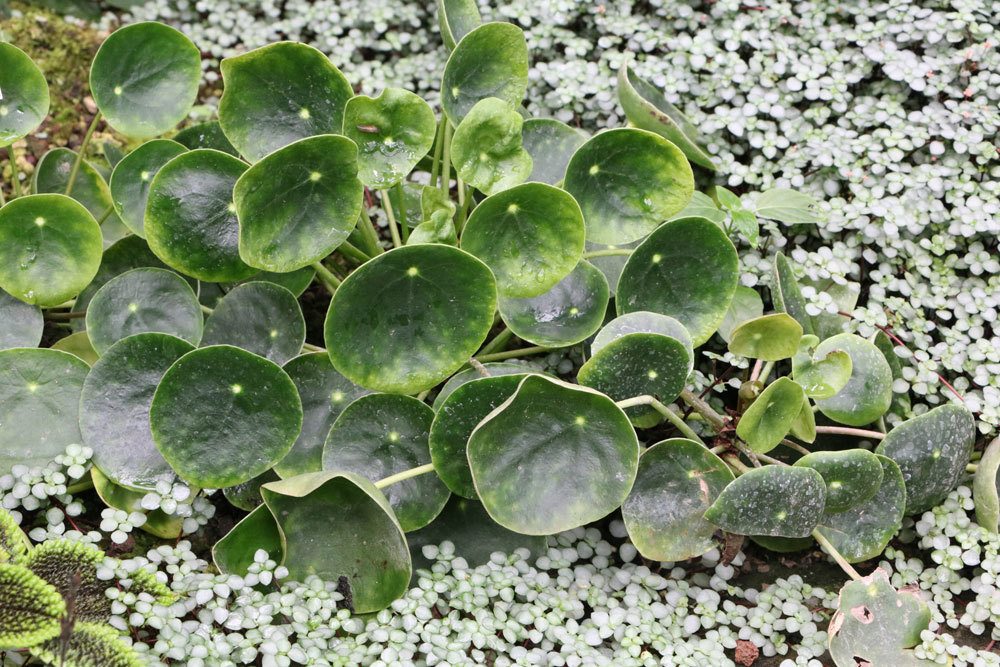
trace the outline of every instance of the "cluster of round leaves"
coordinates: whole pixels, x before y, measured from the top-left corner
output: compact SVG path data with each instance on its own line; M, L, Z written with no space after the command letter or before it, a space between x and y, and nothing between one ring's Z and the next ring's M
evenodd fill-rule
M381 610L406 589L412 569L406 534L431 526L453 493L481 503L491 530L541 537L583 525L620 509L640 553L662 561L696 557L716 547L720 532L751 536L772 549L794 548L812 534L853 562L880 553L907 513L927 509L952 489L972 450L972 416L948 405L895 427L876 450L810 454L792 466L775 464L749 470L714 453L666 405L681 396L694 365L694 350L719 332L735 354L771 364L791 359L792 375L756 388L734 431L756 461L791 435L811 444L817 437L814 409L846 426L868 426L891 408L893 369L877 344L843 332L843 320L809 315L801 290L780 255L771 297L777 312L765 315L759 294L739 290L739 257L727 231L694 192L693 163L714 170L693 129L654 87L622 69L621 99L633 126L588 137L548 120L528 127L518 109L527 87L527 48L522 31L509 23L486 23L458 38L442 76L442 118L437 132L431 107L406 90L387 90L377 98L355 97L345 77L321 53L301 44L281 42L224 61L218 148L153 139L118 162L111 177L112 208L131 233L101 255L102 228L86 205L61 194L31 194L0 208L0 286L14 297L10 309L86 302L86 332L94 367L67 351L18 347L0 352L0 449L12 464L47 458L80 439L94 450L95 483L103 498L136 498L179 479L197 488L225 488L232 502L250 512L214 549L220 570L241 573L262 548L296 576L346 577L358 612ZM196 94L198 62L186 37L161 24L137 24L111 34L93 62L91 88L108 124L125 135L145 139L168 131L186 114ZM379 191L391 219L393 187L402 217L411 170L442 170L446 195L449 158L455 162L462 206L477 201L467 220L422 188L419 224L407 243L385 253L377 243L358 251L366 235L365 188ZM510 366L460 371L484 345L498 315L515 336L545 348L591 343L575 385ZM325 351L302 355L306 327L297 298L315 272L335 289L324 326ZM792 224L804 221L787 193L777 193L756 214ZM643 448L636 433L667 418L688 434ZM341 281L321 261L343 249L362 265ZM225 293L205 321L198 294L210 284ZM75 157L62 181L71 195L83 162ZM589 242L594 258L628 256L621 265L587 262ZM430 239L417 233L427 224L453 232ZM432 410L422 397L444 382ZM613 293L615 318L605 321Z

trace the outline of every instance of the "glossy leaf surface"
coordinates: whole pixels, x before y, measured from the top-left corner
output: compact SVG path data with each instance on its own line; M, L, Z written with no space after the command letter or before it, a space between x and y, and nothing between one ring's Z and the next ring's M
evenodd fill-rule
M302 408L295 386L282 369L270 361L246 351L230 346L212 346L190 352L173 364L163 377L155 393L150 411L150 423L155 444L172 468L187 482L205 488L220 488L245 482L270 468L287 454L301 430Z
M694 182L690 165L684 155L675 145L655 134L640 129L620 128L600 133L583 144L572 157L566 170L565 187L579 202L586 222L588 240L599 243L620 244L637 240L651 233L663 222L684 208L693 196Z
M468 442L468 457L476 491L490 515L500 524L516 532L535 535L552 534L597 520L620 506L629 493L636 475L639 453L638 441L626 415L608 398L596 392L537 375L529 375L521 383L515 393L476 428Z
M491 329L496 305L495 281L487 266L469 254L452 247L436 245L416 245L396 249L368 262L350 275L338 289L331 302L324 329L327 348L335 368L354 383L372 390L402 393L416 393L440 383L464 364L478 349Z

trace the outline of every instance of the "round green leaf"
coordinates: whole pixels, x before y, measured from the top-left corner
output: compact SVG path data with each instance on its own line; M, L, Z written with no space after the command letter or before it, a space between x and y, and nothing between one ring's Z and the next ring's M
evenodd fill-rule
M150 512L142 507L142 501L148 490L136 490L117 484L108 478L97 466L90 468L90 478L100 499L109 507L127 512L143 512L146 516L146 520L140 528L142 531L165 540L177 540L183 532L183 523L184 519L176 514L168 514L159 509ZM197 493L199 489L195 488L190 492Z
M498 290L502 296L520 298L537 296L548 291L573 270L581 259L584 251L584 223L579 207L570 195L560 189L541 183L526 183L486 198L473 210L463 231L461 243L463 249L482 260L492 271L497 281Z
M123 339L109 348L95 364L83 386L80 408L80 428L84 444L93 449L93 463L115 483L135 489L153 490L160 481L171 483L177 480L174 472L155 446L150 428L149 413L154 393L161 379L171 365L194 348L189 342L164 333L142 333Z
M484 377L480 371L474 368L467 368L450 377L439 391L433 402L433 408L438 411L450 395L459 387L467 383ZM505 362L486 362L483 367L490 376L497 376L532 373L537 371L536 366L524 361L515 361Z
M689 333L681 323L672 317L646 311L637 311L624 314L614 319L603 327L596 335L591 343L591 352L594 356L604 347L615 340L631 333L643 333L658 334L671 337L681 342L691 357L691 366L688 370L689 374L693 366L694 353L692 341Z
M755 452L766 453L778 445L788 434L794 422L802 410L805 397L803 390L798 384L786 377L780 377L767 387L745 411L738 422L736 430L738 436L746 442Z
M295 296L285 288L269 282L249 282L236 287L220 300L206 322L202 345L230 345L244 349L281 365L299 354L305 340L305 323L301 309Z
M605 516L620 506L632 487L637 472L639 448L635 433L625 413L610 399L597 392L538 375L530 375L523 379L515 393L488 416L473 432L469 440L467 453L475 488L487 511L499 524L517 532L532 535L552 534L580 526Z
M560 121L548 118L526 119L522 126L522 145L532 158L532 171L527 180L555 185L563 181L569 161L578 148L584 144L588 138L587 134Z
M851 356L844 350L830 350L823 356L812 354L812 349L820 341L815 335L806 335L802 340L798 351L792 359L792 377L803 387L807 396L817 399L829 398L835 395L846 386L851 378L853 366Z
M740 324L732 331L728 349L734 354L748 358L766 361L777 361L793 357L798 350L802 334L802 326L786 313L775 313L755 318Z
M976 436L975 419L970 411L962 405L949 404L938 407L895 426L878 445L875 452L891 459L900 466L906 485L906 514L914 514L926 511L938 505L957 484L964 472L974 445Z
M841 451L823 451L811 453L796 461L795 465L814 469L821 474L826 485L826 505L825 510L828 514L843 512L868 501L877 493L883 480L883 465L875 454L863 449L853 449Z
M324 351L299 356L287 362L283 368L295 384L302 403L304 416L301 432L291 450L275 467L275 471L284 478L308 472L322 471L322 452L328 434L332 426L344 409L356 399L370 392L345 379L333 366L328 355Z
M197 149L180 155L163 166L153 179L149 190L144 229L149 246L153 253L171 267L185 274L206 282L223 282L243 280L257 271L243 262L239 254L239 225L233 200L233 188L247 167L243 162L222 152L206 149Z
M88 160L83 160L80 164L76 180L70 194L71 198L82 204L97 220L103 219L108 212L114 208L110 190L102 174ZM54 148L45 153L38 163L32 176L32 187L35 193L63 194L66 190L73 165L77 158L77 153L66 148Z
M691 440L676 438L660 442L647 449L640 458L635 485L622 507L622 514L630 539L644 558L659 561L680 561L700 556L716 546L718 542L713 538L717 528L703 518L704 513L734 478L733 474L721 459L702 445Z
M711 157L700 143L696 129L680 111L668 101L662 91L630 70L627 61L619 68L618 85L618 97L630 123L639 128L657 133L677 146L691 162L714 172L718 169Z
M264 484L282 479L272 468L260 474L247 482L224 488L222 493L230 504L245 511L251 512L264 503L260 493L260 487Z
M277 42L222 61L221 67L224 83L224 92L219 104L219 119L225 135L237 150L252 163L277 149L303 138L324 134L338 134L342 131L345 105L353 95L353 89L344 76L321 51L305 44L290 42Z
M874 344L854 334L842 333L825 340L816 348L815 357L822 358L835 351L847 352L851 360L851 376L846 385L832 397L815 401L821 412L835 421L852 426L863 426L874 422L888 410L892 399L892 371L884 356Z
M0 290L0 350L5 349L23 347L37 347L41 340L44 326L44 322L41 310L36 306L27 304Z
M603 321L610 297L607 280L602 273L586 261L581 261L573 271L546 292L538 296L522 299L501 297L499 303L500 314L504 322L515 335L536 345L555 347L569 346L582 341L597 331Z
M273 515L268 507L260 505L246 516L212 547L212 560L221 573L240 576L246 575L255 561L256 552L261 549L267 552L269 557L277 562L282 560L282 549L281 534Z
M0 103L0 147L7 146L26 136L41 125L48 113L50 101L48 86L44 75L31 59L21 50L7 42L0 42L0 89L3 93Z
M24 302L45 307L55 306L80 293L94 277L100 264L103 247L100 227L91 215L82 205L63 195L43 194L21 197L0 208L0 289Z
M439 27L444 44L449 51L453 50L458 42L469 32L479 26L482 22L479 10L475 0L437 0L437 6Z
M597 390L617 401L644 395L654 396L664 403L670 403L679 396L685 385L692 363L691 355L682 342L672 337L654 333L629 333L606 344L580 368L577 379L580 384ZM648 406L634 406L624 410L636 426L645 427L653 426L661 421L660 414Z
M400 393L415 393L434 386L456 371L479 349L492 327L496 303L496 285L491 272L482 262L462 250L442 245L417 245L394 249L366 263L344 280L332 299L325 323L325 340L333 365L352 382L368 389Z
M973 494L977 523L987 530L993 533L1000 533L1000 438L995 438L986 448L977 466L973 482Z
M361 614L381 610L406 592L411 572L411 560L403 532L383 494L364 478L350 473L320 472L302 475L264 485L261 490L266 504L278 523L284 555L283 565L289 570L289 579L301 581L311 574L331 582L346 577L354 612Z
M186 481L204 488L220 488L245 482L270 468L287 454L301 430L302 408L295 386L284 371L272 362L249 352L231 346L212 346L190 352L173 364L163 377L154 395L150 412L150 423L155 444L172 468Z
M615 244L629 243L650 234L664 221L683 209L692 197L694 182L691 167L684 155L675 145L653 133L633 128L619 128L597 134L580 147L572 157L566 170L565 187L580 204L587 226L587 239L596 243Z
M48 349L19 348L0 351L0 472L7 473L13 465L42 466L63 452L68 445L80 443L79 410L81 391L90 366L70 353Z
M240 230L239 245L240 256L249 265L270 271L286 272L298 269L324 258L346 240L357 223L362 208L363 186L357 177L358 151L353 142L341 136L322 135L297 141L268 155L245 172L236 183L234 195Z
M22 565L0 563L0 648L16 650L38 644L59 635L62 627L61 620L66 612L66 604L60 592L53 586Z
M138 333L153 332L171 334L196 345L202 340L203 318L197 297L188 283L174 272L157 268L139 268L124 273L112 279L99 289L88 306L86 318L88 335L94 348L99 354L104 354L111 345L124 338Z
M156 173L168 162L175 157L187 151L185 147L174 141L160 139L143 144L127 155L116 165L110 180L110 194L115 210L125 225L135 234L144 237L144 219L150 184Z
M194 104L201 81L200 51L186 36L173 28L157 22L134 23L118 29L105 40L93 60L90 75L90 87L95 101L110 125L125 135L141 138L153 137L171 129L184 119Z
M464 558L471 568L488 563L493 553L511 554L517 549L527 549L531 556L538 557L545 553L548 539L544 536L528 536L511 531L497 524L478 501L453 495L439 515L429 526L406 535L415 567L429 569L434 562L422 555L422 547L429 545L437 546L446 541L453 543L455 555Z
M664 224L637 247L626 264L619 282L616 299L618 314L643 310L668 315L680 321L690 334L694 345L699 346L708 340L725 318L739 279L739 263L735 248L721 228L705 218L682 218Z
M835 512L830 509L828 500L826 514L817 529L847 561L853 563L880 557L889 542L901 527L906 503L906 490L902 474L898 465L890 459L865 452L878 464L880 481L867 491L873 495L845 511ZM831 489L830 478L825 475L828 493Z
M748 287L738 285L723 320L718 326L717 334L727 343L731 340L733 331L742 323L759 317L763 315L763 303L761 297L757 291Z
M729 533L796 538L809 536L822 519L826 493L822 476L812 468L767 465L747 471L726 487L703 516L708 520Z
M99 356L93 348L86 331L80 331L65 337L52 344L51 349L59 350L70 353L85 362L88 366L92 366L98 360Z
M476 426L514 393L524 376L520 373L478 378L456 387L439 406L429 433L429 444L431 459L438 475L452 492L467 498L476 498L476 493L467 457L467 443Z
M81 311L87 308L92 298L101 287L114 277L135 268L149 267L168 268L152 252L143 238L136 235L130 235L116 242L105 250L98 270L92 281L79 295L74 306L76 310ZM82 331L85 327L85 318L73 319L74 328Z
M427 155L435 142L436 120L432 108L417 94L398 88L385 88L377 98L360 95L348 100L344 113L344 135L358 146L359 179L367 186L374 189L386 189L403 181L423 157Z
M479 101L489 97L498 98L514 106L520 104L527 90L528 76L528 53L524 32L512 23L494 22L481 25L464 35L451 54L444 69L441 88L443 109L452 125L457 126Z
M829 642L830 654L837 667L853 667L860 665L903 667L931 667L934 663L917 657L910 648L921 642L920 633L929 627L931 611L921 597L919 590L895 590L890 582L888 572L878 567L868 576L855 581L849 581L840 591L838 608L831 621L829 629Z
M475 105L456 128L451 146L451 153L458 176L468 184L489 195L512 187L527 180L532 170L532 157L522 146L521 136L523 119L514 107L502 100L489 96Z
M390 394L371 394L360 397L344 409L329 432L322 454L323 469L354 473L374 482L431 462L428 441L429 430L434 417L433 409L413 397ZM447 488L436 475L425 474L387 486L383 491L404 531L416 530L429 524L443 508L450 494Z
M239 153L232 145L224 133L218 121L209 121L188 126L173 136L173 140L189 149L207 148L224 152L239 158Z

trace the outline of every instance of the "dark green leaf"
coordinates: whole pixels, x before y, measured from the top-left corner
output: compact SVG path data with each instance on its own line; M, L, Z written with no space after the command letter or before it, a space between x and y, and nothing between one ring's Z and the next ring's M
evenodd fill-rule
M809 536L822 519L826 493L822 476L813 469L771 465L750 469L727 486L703 516L709 521L730 533L796 538Z
M537 375L528 375L512 396L477 427L468 441L468 457L476 491L490 515L500 524L517 532L533 535L550 534L580 526L603 517L618 508L628 495L636 475L639 455L638 441L626 415L608 398L597 392Z

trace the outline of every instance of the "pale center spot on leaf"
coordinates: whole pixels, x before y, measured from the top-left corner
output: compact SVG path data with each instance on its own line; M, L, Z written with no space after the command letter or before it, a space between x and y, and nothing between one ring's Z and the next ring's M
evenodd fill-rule
M829 486L830 486L831 489L838 489L842 488L842 482L836 480L831 482Z
M35 393L37 390L39 386L37 383L32 382L27 385L27 388L30 393Z
M389 441L394 443L399 441L400 437L399 433L395 431L391 431L388 435L388 437Z
M8 115L9 111L8 107L6 106L0 106L0 117L4 117Z
M940 458L941 456L941 451L940 449L936 449L932 451L932 458L936 460Z
M149 171L142 171L140 175L141 180L144 181L149 181L151 175Z
M598 164L593 164L589 169L589 174L591 175L595 175L599 173L600 172L600 168Z
M237 212L236 206L235 203L230 203L227 207L228 212L234 214Z
M579 426L586 424L586 418L583 416L578 416L576 417L575 418L574 423Z
M785 511L781 511L777 513L776 517L779 521L787 518L787 514Z
M507 208L507 212L510 214L516 214L520 209L517 203L511 203Z
M230 388L232 393L235 395L237 395L241 393L243 389L241 385L237 384L233 384Z
M657 378L658 377L658 373L654 370L649 370L647 373L647 377L652 380Z
M344 396L343 392L339 391L334 391L331 396L331 401L335 403L339 403L344 400Z
M43 217L38 216L34 221L35 225L39 227L41 227L45 225L47 220Z
M577 307L571 307L569 310L569 314L574 316L578 314L579 314L579 308Z
M651 260L653 264L659 264L662 260L662 255L658 253L657 253L653 255Z
M487 161L490 157L484 152L480 152L479 156L479 160L483 162Z
M270 339L274 339L278 337L278 332L276 329L272 329L269 333Z
M317 182L322 178L322 174L320 172L316 171L312 171L309 176L309 180L312 182Z
M458 97L460 90L460 88L454 85L451 89L451 95L456 98Z
M138 305L135 303L129 303L128 308L129 312L135 313L138 309Z
M418 275L419 271L417 267L413 266L411 266L411 267L407 269L406 274L410 277L414 277Z
M118 96L122 95L123 91L122 85L121 87L120 85L115 87L113 91L116 96Z
M392 144L394 140L392 136L387 136L383 141L384 144Z
M305 107L301 108L298 114L301 119L310 119L311 117L310 111L306 108Z

